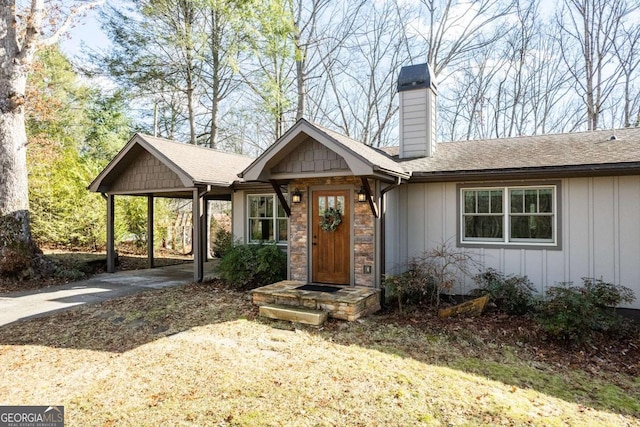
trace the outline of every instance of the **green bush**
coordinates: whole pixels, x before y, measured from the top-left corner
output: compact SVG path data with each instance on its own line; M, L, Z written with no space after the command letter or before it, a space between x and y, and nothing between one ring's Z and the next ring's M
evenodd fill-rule
M233 236L231 232L221 227L218 227L215 233L213 241L212 248L216 257L222 258L234 245Z
M520 276L512 275L506 276L502 273L494 269L490 269L473 277L474 280L479 287L479 293L488 294L492 303L500 310L511 315L523 315L534 310L534 286L526 276Z
M584 342L589 340L595 332L604 332L617 335L623 331L623 322L616 313L614 307L624 302L629 303L635 299L633 291L625 287L605 282L601 279L583 278L583 286L574 286L570 281L548 289L544 300L540 302L536 318L541 326L547 333L556 338L576 342Z
M216 268L216 272L219 273L221 278L231 286L238 289L252 289L261 286L280 281L286 279L286 266L287 258L286 254L275 245L265 245L244 244L232 246L225 254Z

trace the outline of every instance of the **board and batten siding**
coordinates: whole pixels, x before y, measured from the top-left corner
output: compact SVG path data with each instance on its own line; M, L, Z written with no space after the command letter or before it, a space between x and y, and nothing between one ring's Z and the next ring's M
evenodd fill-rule
M435 117L436 113L435 96L429 89L418 89L417 90L405 91L399 92L400 114L400 133L402 140L400 157L404 158L421 157L431 155L435 150ZM432 120L425 120L425 117L430 117Z
M527 275L540 293L560 282L573 282L579 285L582 277L601 278L606 281L626 286L634 290L637 299L626 307L640 309L640 176L625 176L581 178L566 178L561 180L560 203L560 236L562 246L560 250L533 249L485 248L470 249L485 268L492 267L506 274ZM385 226L386 230L386 272L392 275L402 271L407 261L444 242L455 248L458 229L457 182L447 183L420 183L405 185L386 194ZM470 291L475 285L468 279L456 292Z

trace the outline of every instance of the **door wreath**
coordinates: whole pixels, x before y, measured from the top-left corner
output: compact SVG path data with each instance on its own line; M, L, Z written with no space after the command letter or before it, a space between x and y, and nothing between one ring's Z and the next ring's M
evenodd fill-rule
M334 231L342 221L342 216L340 212L331 206L330 208L326 209L320 223L322 230L327 231Z

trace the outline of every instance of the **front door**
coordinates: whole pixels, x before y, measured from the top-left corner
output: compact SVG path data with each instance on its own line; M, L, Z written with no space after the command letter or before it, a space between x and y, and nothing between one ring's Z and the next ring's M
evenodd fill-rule
M350 215L349 190L324 190L313 192L312 221L312 282L335 284L350 284ZM337 225L336 217L331 209L340 212L340 221Z

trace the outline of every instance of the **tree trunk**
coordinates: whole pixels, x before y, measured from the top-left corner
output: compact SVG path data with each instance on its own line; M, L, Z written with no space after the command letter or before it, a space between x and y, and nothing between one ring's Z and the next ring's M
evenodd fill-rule
M25 128L24 97L26 85L26 70L18 64L16 65L6 58L0 65L0 275L30 274L33 256L38 252L32 240L29 223L28 180L26 153L27 140ZM5 38L3 45L6 49L8 43Z
M31 0L30 7L25 10L26 15L18 16L16 1L3 1L0 10L0 275L9 275L23 277L31 276L36 272L46 274L50 266L42 258L37 256L40 252L32 240L29 221L28 177L26 149L27 143L24 106L28 71L38 47L57 43L61 34L68 30L75 15L93 7L102 1L84 3L70 9L65 21L45 40L39 40L42 33L42 22L45 17L45 0ZM18 24L19 19L26 24L21 29Z
M219 72L221 67L220 58L221 38L220 17L217 9L212 7L211 12L211 30L210 47L212 58L212 83L211 88L212 92L211 97L212 101L211 112L210 143L210 148L217 148L218 117L219 103L221 98L220 89L220 77Z

